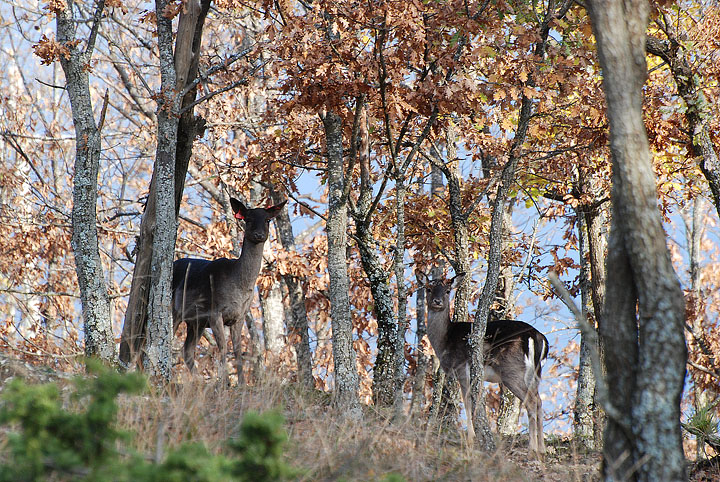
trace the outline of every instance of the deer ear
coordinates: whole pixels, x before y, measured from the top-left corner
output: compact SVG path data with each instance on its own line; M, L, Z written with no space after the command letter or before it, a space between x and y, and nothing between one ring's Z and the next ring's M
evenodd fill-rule
M287 202L287 199L276 205L266 208L265 209L266 213L267 212L270 217L275 217L276 215L280 213L280 212Z
M453 289L458 287L462 282L464 279L466 275L466 273L459 273L449 281L451 281L451 286Z
M235 218L243 220L246 217L248 209L237 199L231 197L230 200L231 206L233 210Z
M419 282L421 286L423 286L427 285L429 280L428 279L427 275L422 271L417 271L416 274Z

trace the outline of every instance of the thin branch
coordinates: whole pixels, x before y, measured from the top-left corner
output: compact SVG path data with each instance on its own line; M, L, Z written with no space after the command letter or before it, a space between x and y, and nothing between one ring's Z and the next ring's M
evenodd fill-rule
M612 402L609 397L609 392L606 380L602 369L602 365L598 348L599 344L597 331L587 321L581 310L577 307L568 291L561 282L555 272L550 271L548 275L548 279L560 299L568 308L573 314L577 322L582 335L586 338L590 353L591 362L596 380L596 391L598 400L603 407L607 415L613 419L626 433L628 436L632 436L632 431L627 420L627 416L620 411Z
M94 49L98 31L99 27L102 17L102 13L104 9L105 5L105 0L98 0L97 7L93 16L93 22L88 40L84 54L88 58L91 56Z
M247 85L249 81L249 77L266 65L270 61L267 61L257 66L250 72L248 76L240 80L234 82L218 90L210 92L204 96L200 98L189 104L180 110L179 115L183 115L197 105L216 96L217 95L233 89L239 86L243 85Z

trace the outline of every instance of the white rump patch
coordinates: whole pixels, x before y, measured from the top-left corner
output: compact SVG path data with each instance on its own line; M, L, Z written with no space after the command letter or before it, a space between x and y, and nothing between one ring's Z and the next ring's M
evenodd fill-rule
M535 368L534 364L535 354L535 340L532 338L528 338L528 350L524 357L525 367L525 373L524 377L525 383L527 387L531 387L534 382L535 378Z

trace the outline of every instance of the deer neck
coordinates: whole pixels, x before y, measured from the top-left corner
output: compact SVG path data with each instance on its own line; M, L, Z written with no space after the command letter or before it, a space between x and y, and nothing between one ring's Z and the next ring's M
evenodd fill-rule
M243 244L240 256L235 264L234 271L234 276L240 288L253 289L262 265L263 256L264 242L259 243L255 243L245 240Z
M428 310L427 327L427 335L433 347L437 351L446 344L447 334L449 327L450 319L449 306L445 309L440 311Z

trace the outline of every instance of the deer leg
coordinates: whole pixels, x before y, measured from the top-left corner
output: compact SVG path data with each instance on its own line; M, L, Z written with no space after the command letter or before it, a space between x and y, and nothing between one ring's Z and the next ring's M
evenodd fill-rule
M218 363L218 376L223 383L227 385L228 377L226 366L227 344L222 315L218 313L212 316L211 319L210 326L217 344L219 352Z
M230 331L237 372L238 381L238 385L244 384L243 364L242 343L242 336L243 320L242 320L235 323L230 326Z
M525 379L520 369L503 371L502 381L508 389L520 399L528 414L529 446L529 451L539 455L545 453L543 430L542 402L539 396L538 389L539 380L536 378L530 382L530 387L525 383Z
M198 339L198 326L194 323L186 323L187 329L187 335L184 343L183 352L183 358L186 365L191 373L195 373L194 366L194 361L195 351Z
M535 432L537 439L537 450L540 455L545 453L545 448L543 427L544 417L542 406L542 401L536 388L533 393L533 397L536 403L535 415L536 419L536 428Z
M475 434L473 420L472 402L470 395L470 383L469 366L466 365L463 369L457 370L455 371L455 375L459 382L461 387L461 393L466 414L467 421L468 445L472 446L475 438Z

